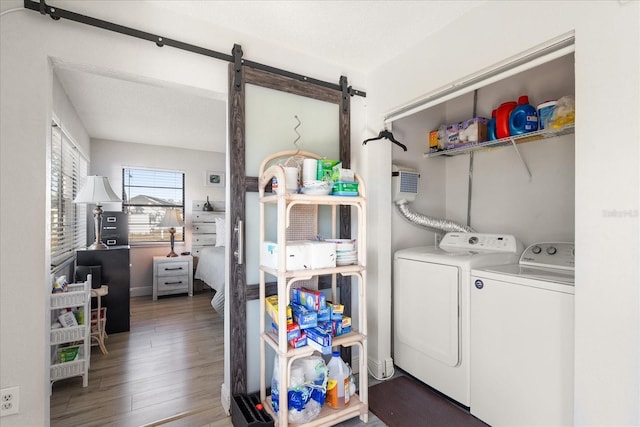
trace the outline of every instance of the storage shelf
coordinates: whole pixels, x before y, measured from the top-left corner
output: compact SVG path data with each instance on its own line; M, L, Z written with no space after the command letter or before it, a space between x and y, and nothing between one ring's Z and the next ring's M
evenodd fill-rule
M298 270L282 272L278 272L278 270L264 266L259 266L260 270L270 275L277 276L280 274L287 278L300 278L333 274L338 274L347 275L364 271L367 268L361 265L353 264L355 265L342 266L338 266L330 268L311 270L313 269Z
M495 140L467 145L463 147L439 151L431 153L424 153L424 158L430 158L440 156L454 156L484 149L510 146L514 143L518 144L528 142L544 139L554 138L560 136L574 133L574 124L570 124L560 129L545 129L520 135L503 138Z
M276 353L289 358L296 358L308 356L314 353L316 350L308 345L300 348L293 348L289 347L285 353L280 353L277 337L271 332L263 332L261 335L265 342L274 349ZM332 347L341 346L347 347L361 343L367 337L363 334L352 330L352 332L332 338Z
M357 393L350 397L350 401L347 407L335 409L324 405L321 409L320 414L313 420L307 423L301 424L287 424L291 427L304 425L305 427L320 426L330 426L350 419L360 415L362 422L368 422L368 405L360 401L360 397ZM271 402L271 396L268 396L263 403L264 408L274 420L274 425L279 425L277 415L273 409Z
M324 196L319 196L291 193L284 194L271 194L261 197L260 202L268 204L276 204L280 199L284 199L287 204L303 204L326 205L337 205L352 206L359 205L365 202L365 198L361 196L334 196L330 195Z

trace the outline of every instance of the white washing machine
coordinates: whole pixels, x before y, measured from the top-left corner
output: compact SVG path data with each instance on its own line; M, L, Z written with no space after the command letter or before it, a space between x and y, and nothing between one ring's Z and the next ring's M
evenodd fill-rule
M400 368L468 408L470 402L469 345L469 320L470 276L472 268L500 264L511 264L517 262L523 246L511 235L467 233L446 233L439 246L417 247L397 251L394 257L393 314L394 324L394 363Z
M574 309L574 267L575 251L573 243L536 243L525 250L518 264L476 269L472 270L471 313L471 413L492 426L536 425L541 426L573 426Z

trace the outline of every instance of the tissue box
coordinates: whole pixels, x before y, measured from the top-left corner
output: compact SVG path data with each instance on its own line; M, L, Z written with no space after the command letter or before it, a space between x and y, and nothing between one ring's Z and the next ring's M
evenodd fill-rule
M311 241L289 241L286 246L286 271L292 271L310 269L332 268L336 266L336 244L331 242ZM279 246L272 242L263 242L262 264L267 268L277 269Z
M291 302L304 306L310 310L318 311L320 309L326 307L326 298L324 293L319 291L311 290L304 288L292 288L292 297Z
M278 325L278 298L279 297L276 295L265 297L265 309L276 325ZM292 312L291 307L288 305L286 308L286 319L287 325L293 324Z
M317 312L310 310L303 306L293 303L292 302L291 307L294 321L298 323L300 329L305 329L317 326Z

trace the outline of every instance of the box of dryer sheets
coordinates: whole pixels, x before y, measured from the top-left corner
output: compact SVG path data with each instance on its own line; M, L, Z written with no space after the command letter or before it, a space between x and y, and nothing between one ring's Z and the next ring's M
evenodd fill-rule
M321 308L326 307L326 298L324 293L319 291L313 290L308 289L303 287L304 288L293 288L291 302L304 306L311 310L317 311Z
M276 325L278 324L278 295L273 295L265 298L265 309ZM286 311L286 319L287 325L293 324L292 312L291 307L287 304Z
M291 307L294 321L299 325L300 329L305 329L317 326L317 311L310 310L303 306L294 303L290 303Z

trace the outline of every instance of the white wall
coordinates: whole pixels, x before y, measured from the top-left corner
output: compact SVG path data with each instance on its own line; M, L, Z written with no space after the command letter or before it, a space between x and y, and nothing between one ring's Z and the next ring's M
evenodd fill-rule
M64 130L67 135L74 143L84 157L88 159L90 150L90 139L88 134L74 107L68 98L58 78L54 73L53 80L53 112L58 121L59 126Z
M115 192L120 195L122 187L122 168L126 167L181 171L185 173L185 242L175 242L175 252L191 251L192 200L206 200L208 195L210 201L225 201L224 188L209 187L205 185L205 171L225 171L225 154L205 151L114 141L93 139L91 143L91 157L90 174L107 176ZM167 254L170 246L166 243L159 245L131 245L131 285L132 295L151 295L153 278L153 256ZM121 202L103 206L105 210L121 210Z
M21 402L19 414L2 419L3 426L49 425L48 386L45 373L47 350L45 345L46 317L46 298L50 291L48 283L49 255L46 174L46 160L52 105L52 58L67 64L111 70L115 74L131 74L219 93L227 93L227 63L166 47L158 48L154 44L63 20L56 21L32 11L17 11L0 17L0 143L0 192L2 203L0 207L0 312L2 329L0 351L0 386L20 386ZM331 65L301 53L294 53L260 40L186 20L182 21L146 2L128 2L120 8L97 2L72 2L68 9L94 7L105 14L96 16L126 25L221 51L230 51L234 43L242 44L246 58L324 80L337 81L340 75L348 75L354 87L364 87L361 75L339 66ZM354 118L352 125L353 134L359 136L362 132L353 123L363 124L362 101L356 101L352 107ZM15 6L20 7L22 2L2 2L2 10ZM229 385L228 353L225 358L225 383ZM26 205L42 209L14 209ZM26 239L25 230L31 231Z
M368 89L369 99L368 126L379 127L385 113L420 96L563 34L575 30L576 47L575 222L576 261L575 402L574 409L576 425L640 425L640 333L638 269L640 231L638 225L639 101L640 2L544 2L502 2L489 1L454 23L455 31L443 31L419 43L391 60L372 74ZM380 144L366 152L369 186L381 188L380 198L375 201L380 224L390 224L391 204L385 182L393 146ZM379 250L378 283L372 284L370 302L390 310L389 294L391 275L391 253ZM383 247L387 237L371 241L372 246ZM379 318L378 331L388 329ZM380 345L372 351L387 350Z

